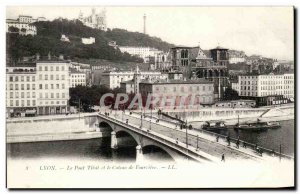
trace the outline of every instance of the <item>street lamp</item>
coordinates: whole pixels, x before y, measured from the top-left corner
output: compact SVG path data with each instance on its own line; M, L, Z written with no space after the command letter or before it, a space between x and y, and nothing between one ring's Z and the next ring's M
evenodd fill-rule
M80 121L80 116L81 104L80 97L79 99L79 119Z
M196 151L198 151L199 147L198 143L199 139L199 135L197 135L197 147Z
M124 111L124 107L123 105L122 116L122 121L123 123Z
M151 112L150 121L150 131L151 129L152 117L152 107L150 107Z
M141 124L140 128L142 129L143 123L143 116L141 112Z
M187 124L187 119L186 122L186 126L185 124L186 132L186 146L188 149L188 137Z

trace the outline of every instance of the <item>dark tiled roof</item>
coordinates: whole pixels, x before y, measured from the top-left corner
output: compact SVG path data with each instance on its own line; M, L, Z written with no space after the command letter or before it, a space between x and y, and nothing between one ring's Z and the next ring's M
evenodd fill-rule
M124 81L120 83L123 84L121 83L127 84L133 84L135 82L132 80L127 80L129 81Z
M195 80L185 80L187 81L181 80L159 80L151 82L152 81L143 81L139 83L150 84L213 84L213 82L203 79L197 79Z
M70 73L79 74L86 74L83 72L81 72L74 68L70 68Z
M36 67L36 63L34 62L21 62L19 63L14 64L16 65L11 64L7 64L7 67Z

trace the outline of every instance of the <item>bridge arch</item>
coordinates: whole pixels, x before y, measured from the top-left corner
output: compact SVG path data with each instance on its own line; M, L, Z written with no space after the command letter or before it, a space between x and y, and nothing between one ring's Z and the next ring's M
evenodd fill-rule
M128 143L135 144L135 146L139 145L141 141L141 139L136 135L129 131L125 130L116 130L116 138L122 138L126 137L127 140L128 138L128 142L125 143Z
M99 123L99 127L111 127L109 128L113 129L111 125L108 123L104 121L100 121Z
M165 157L166 160L170 160L175 161L178 156L177 155L176 157L174 152L164 148L161 146L160 146L153 144L149 144L143 147L142 148L143 155L146 155L155 153L159 153L162 155L158 155L156 156L161 158Z

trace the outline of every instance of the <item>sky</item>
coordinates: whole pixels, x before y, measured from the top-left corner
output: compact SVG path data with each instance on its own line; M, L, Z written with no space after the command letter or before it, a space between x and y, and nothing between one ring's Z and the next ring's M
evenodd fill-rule
M289 60L294 60L294 32L293 7L193 7L131 7L125 6L123 7L106 7L107 19L108 28L120 28L132 31L143 32L143 14L147 15L146 26L147 35L158 37L165 41L178 45L191 46L199 46L203 49L210 49L218 46L245 51L247 55L257 54L278 59ZM31 6L16 7L7 7L6 14L7 18L16 19L19 14L28 15L35 17L43 16L50 20L60 17L71 19L77 18L81 10L84 16L88 16L91 12L92 6L79 7L74 6L72 7L54 6L48 7ZM96 11L100 12L103 7L96 7Z

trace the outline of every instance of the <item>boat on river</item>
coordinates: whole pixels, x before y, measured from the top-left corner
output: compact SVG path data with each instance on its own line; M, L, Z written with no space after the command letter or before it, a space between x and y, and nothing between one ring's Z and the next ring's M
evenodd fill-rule
M238 123L234 126L234 130L240 130L257 131L265 131L269 129L273 129L280 128L281 126L279 122L263 122L258 119L256 123L240 124L239 121L239 117L238 119Z
M225 124L225 122L223 121L207 121L202 125L202 129L209 131L217 132L223 130L227 130L228 128Z

